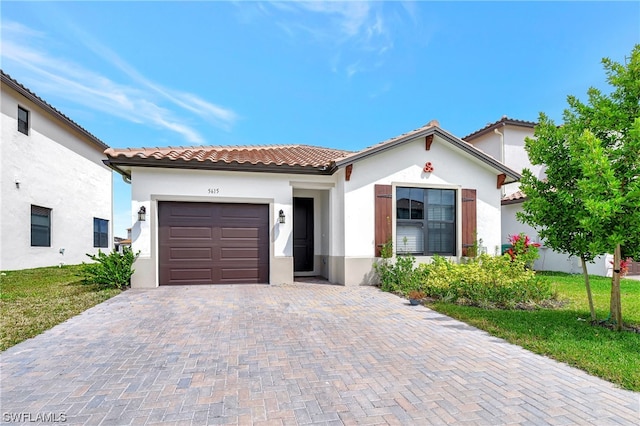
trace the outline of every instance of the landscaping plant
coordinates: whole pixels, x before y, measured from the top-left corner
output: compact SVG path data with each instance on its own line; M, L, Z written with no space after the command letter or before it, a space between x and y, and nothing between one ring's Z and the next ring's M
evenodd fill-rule
M99 250L97 255L86 254L96 263L82 263L82 272L86 283L93 283L105 288L113 288L122 289L126 287L130 284L130 279L134 271L132 266L137 256L130 248L125 247L122 254L114 250L108 255Z
M383 258L375 266L381 281L381 290L409 296L411 292L422 292L428 297L449 302L486 307L496 307L507 308L536 306L554 297L549 283L537 279L534 272L530 267L537 257L537 244L531 242L528 236L521 234L510 238L513 246L509 253L502 256L492 256L484 254L469 259L463 264L457 264L437 255L433 256L431 264L421 264L415 269L415 259L412 255L392 257L391 242L382 250Z
M501 256L491 256L483 254L474 260L465 264L457 264L449 262L443 258L435 258L433 264L423 265L419 268L422 278L420 288L430 297L448 302L485 307L494 307L507 308L535 306L554 297L549 284L536 278L534 271L526 267L524 260L513 261L508 254Z
M614 253L609 319L617 330L622 329L622 312L620 291L621 263L625 257L640 258L640 232L636 232L640 217L640 83L640 45L636 45L624 65L606 58L602 60L607 76L607 80L612 87L608 94L594 88L588 89L588 102L584 103L572 96L567 97L569 108L564 111L562 126L558 126L542 113L533 138L526 138L525 146L532 164L546 166L546 179L539 179L528 170L522 172L521 188L527 196L520 219L536 228L548 247L581 258L593 321L595 317L585 262L605 253Z
M393 258L393 242L390 240L381 247L381 260L374 264L374 269L378 275L381 285L382 290L388 292L405 294L409 291L417 288L418 284L418 277L414 267L415 261L415 257L411 255L401 255Z

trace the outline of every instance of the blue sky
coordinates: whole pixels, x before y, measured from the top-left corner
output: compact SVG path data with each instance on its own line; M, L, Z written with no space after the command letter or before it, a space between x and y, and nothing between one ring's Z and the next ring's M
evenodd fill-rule
M9 2L1 2L1 68L112 147L222 145L306 144L357 150L418 127L436 118L443 128L461 137L503 116L535 121L541 110L559 122L569 93L584 99L588 87L607 87L600 60L606 56L621 63L640 39L640 2L363 2ZM130 188L115 177L114 233L122 237L131 223Z

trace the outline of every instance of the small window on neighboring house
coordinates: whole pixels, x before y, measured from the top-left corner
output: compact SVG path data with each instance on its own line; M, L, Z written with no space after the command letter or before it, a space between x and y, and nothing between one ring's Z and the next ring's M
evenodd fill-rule
M108 220L98 218L94 218L94 247L105 248L109 247L108 240Z
M28 135L29 129L29 111L19 106L18 107L18 131L25 134L26 135Z
M33 205L31 207L31 246L38 247L51 247L51 209Z

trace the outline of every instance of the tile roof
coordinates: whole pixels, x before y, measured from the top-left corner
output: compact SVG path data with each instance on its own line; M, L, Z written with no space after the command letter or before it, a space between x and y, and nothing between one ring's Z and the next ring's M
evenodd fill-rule
M103 151L110 147L67 116L57 109L6 73L0 69L0 73L2 84L11 87L19 93L38 105L45 110L61 119L87 137L88 137L91 142Z
M523 127L534 128L537 124L536 122L514 119L510 118L505 115L499 120L495 122L487 124L486 126L480 129L475 131L461 139L468 141L487 133L495 129L502 127L506 125L511 125Z
M509 195L504 196L501 201L501 204L513 204L522 202L527 198L526 195L523 191L517 191Z
M156 161L165 163L170 162L184 163L189 162L212 166L216 164L241 165L286 166L308 168L329 168L337 160L350 154L350 151L318 147L306 145L268 145L266 146L204 146L182 147L108 149L104 153L112 159L125 161L130 160L136 162L141 161L148 164Z

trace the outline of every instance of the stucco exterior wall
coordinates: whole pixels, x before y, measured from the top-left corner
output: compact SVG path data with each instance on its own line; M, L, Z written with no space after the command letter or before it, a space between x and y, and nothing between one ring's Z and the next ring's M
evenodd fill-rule
M331 228L323 237L325 218L329 213L335 178L331 176L315 176L279 174L154 168L132 168L132 247L135 252L141 251L134 267L136 271L132 279L132 287L154 287L158 286L157 206L159 201L176 201L268 204L270 211L270 284L289 283L293 281L293 196L310 196L315 199L315 248L320 262L324 257L328 264L333 249L341 245L327 241ZM137 213L141 206L146 206L147 220L143 222L137 221ZM285 224L278 223L278 213L281 208L286 216Z
M64 264L78 264L88 260L86 253L96 254L98 249L93 247L93 217L109 220L109 247L101 249L109 252L112 247L112 171L102 164L102 150L86 141L81 134L7 87L3 84L1 101L2 123L0 147L0 270L14 270ZM31 247L31 204L51 209L51 247ZM28 136L17 131L17 112L18 104L30 111L30 127Z
M379 184L394 185L394 195L396 186L413 186L433 188L477 189L477 237L483 241L482 245L492 254L494 247L500 245L500 204L501 192L496 187L497 173L475 159L465 154L448 143L436 138L429 151L425 150L424 137L354 163L350 181L345 182L345 217L345 284L368 284L377 278L371 272L371 266L375 260L375 232L374 185ZM461 196L458 190L457 213L457 251L461 254ZM426 162L431 162L434 167L433 173L424 173L423 168ZM394 205L393 231L395 240L395 196ZM418 261L428 261L428 258L419 258Z
M532 128L511 125L507 125L497 129L502 136L494 132L490 132L480 136L470 141L475 147L494 157L516 172L521 173L524 168L528 168L540 179L545 177L544 170L544 166L531 164L525 149L525 137L534 137L534 129ZM503 186L503 194L508 195L518 191L520 186L518 182L508 184Z
M473 139L470 142L473 146L481 150L494 158L499 161L502 161L502 157L501 136L493 132L490 132ZM498 130L502 133L502 129Z
M525 149L525 138L529 137L533 138L534 134L534 129L524 127L506 126L503 128L505 144L505 159L504 164L516 171L520 172L525 168L530 169L539 179L544 177L543 165L532 165L529 160L528 155Z

